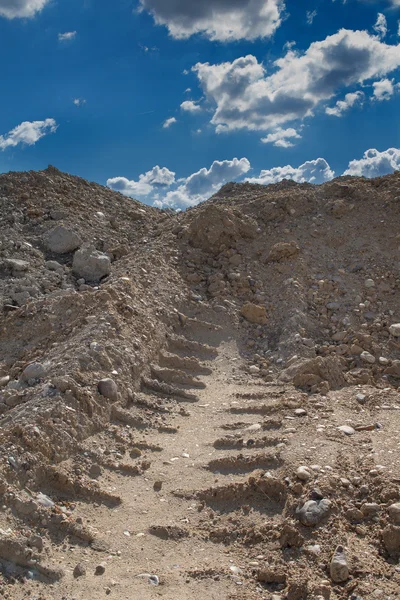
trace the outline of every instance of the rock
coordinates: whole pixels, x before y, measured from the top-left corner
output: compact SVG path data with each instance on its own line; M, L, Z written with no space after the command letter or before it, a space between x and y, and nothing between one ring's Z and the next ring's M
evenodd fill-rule
M244 304L241 310L241 315L248 321L255 324L259 324L263 325L267 323L267 312L265 307L248 302L248 303Z
M260 372L260 368L255 365L251 365L249 369L249 372L252 374L259 374Z
M309 481L313 476L312 472L305 466L300 466L296 471L296 477L302 481Z
M275 262L297 256L301 250L295 241L288 242L290 243L281 242L274 245L271 250L267 257L267 261L271 261Z
M367 279L364 283L365 287L368 288L373 288L375 287L375 283L373 279Z
M43 378L46 374L46 370L41 363L32 363L27 366L24 370L22 374L22 378L24 381L35 380L39 380Z
M86 569L85 567L82 563L78 563L75 567L73 571L73 574L74 578L78 578L86 575Z
M348 436L351 436L355 434L355 429L352 428L352 427L345 425L341 426L340 425L337 429L343 433Z
M307 501L302 507L296 510L296 516L304 525L309 526L314 526L318 524L325 518L330 514L331 508L331 502L327 499L323 499L319 501L311 500Z
M153 486L154 491L156 492L160 492L162 488L163 482L161 481L156 481Z
M381 508L378 504L374 503L367 503L362 506L362 511L363 515L368 517L375 516L380 512Z
M396 503L391 505L388 509L388 513L391 520L394 524L399 525L400 525L400 503Z
M88 472L89 477L92 479L96 479L101 476L102 472L100 465L93 463L95 464L92 464Z
M390 375L395 378L400 378L400 360L393 360L391 366L387 367L384 371L385 375Z
M104 574L106 569L105 565L103 564L98 564L95 569L95 573L93 573L97 576L100 576Z
M304 409L298 408L300 409L295 409L294 413L295 415L300 417L305 416L307 416L307 411Z
M7 268L14 273L12 274L17 274L28 271L30 265L29 262L23 260L17 259L4 259L3 263L6 268Z
M118 387L115 381L110 378L102 379L98 384L98 390L101 395L113 401L118 400Z
M364 404L367 398L365 394L360 393L356 395L356 399L360 404Z
M396 337L400 337L400 323L395 323L397 324L393 324L389 327L389 331L392 336Z
M361 360L366 363L370 364L374 364L376 361L375 357L370 353L366 351L363 351L360 356Z
M94 283L99 281L104 277L110 274L111 270L111 261L108 256L96 250L88 248L84 248L77 251L74 255L72 270L74 274L88 282Z
M52 252L60 254L64 254L72 252L81 246L82 242L81 238L73 231L61 225L54 227L48 234L46 241L47 248Z
M259 582L270 584L281 584L286 583L286 573L284 567L269 566L260 569L257 575L257 578Z
M333 582L338 583L343 583L348 580L350 575L349 568L343 546L338 546L335 551L331 560L330 565L330 575Z
M390 525L384 529L382 533L383 542L387 551L391 556L398 557L400 554L400 527L394 525Z
M45 262L45 266L48 270L52 271L56 271L62 269L63 269L63 264L62 266L59 262L52 260L50 260Z

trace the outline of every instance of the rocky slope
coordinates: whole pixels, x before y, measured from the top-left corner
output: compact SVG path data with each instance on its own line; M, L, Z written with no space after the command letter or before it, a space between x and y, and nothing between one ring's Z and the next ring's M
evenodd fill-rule
M320 186L285 182L267 187L229 183L207 202L180 215L154 209L51 167L42 172L0 175L0 322L0 591L5 598L42 598L133 597L195 598L342 599L397 598L400 580L400 403L399 399L400 361L399 245L400 176L396 174L375 180L341 178Z

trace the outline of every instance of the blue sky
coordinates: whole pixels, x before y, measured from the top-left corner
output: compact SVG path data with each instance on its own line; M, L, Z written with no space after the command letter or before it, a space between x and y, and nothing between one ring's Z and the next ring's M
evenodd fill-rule
M303 0L175 0L0 0L0 43L3 56L0 139L0 171L42 169L51 163L60 169L109 186L150 204L184 208L206 199L228 180L270 183L286 177L319 183L344 173L374 177L400 168L400 39L399 34L400 0Z

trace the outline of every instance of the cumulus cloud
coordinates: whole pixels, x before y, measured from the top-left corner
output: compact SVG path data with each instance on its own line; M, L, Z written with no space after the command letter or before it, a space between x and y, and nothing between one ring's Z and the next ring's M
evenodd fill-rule
M170 127L174 124L177 123L177 119L175 117L171 117L171 118L166 119L163 124L163 128L166 129Z
M394 93L394 89L393 80L385 79L381 80L373 83L373 95L375 100L381 101L385 100L389 100Z
M41 11L50 0L0 0L0 15L9 19L18 18L28 18L33 17L37 13Z
M58 127L55 120L51 118L49 118L43 121L23 122L5 135L0 135L0 149L3 150L10 147L15 147L19 145L34 145L38 140L47 135L56 131Z
M350 93L346 94L344 100L337 101L335 106L326 108L326 114L333 116L340 117L348 110L352 107L363 102L365 96L363 92L357 91L358 92Z
M260 130L268 130L294 120L310 116L319 105L333 97L341 88L359 84L367 80L382 77L400 66L400 45L387 45L365 31L342 30L320 42L313 42L303 55L291 49L273 64L277 70L268 76L265 68L254 56L250 55L220 64L200 63L196 64L193 69L208 100L214 107L214 113L211 121L219 131L239 129Z
M362 159L350 161L348 168L343 175L362 176L369 178L377 177L389 174L396 170L400 170L400 149L396 148L390 148L381 152L376 149L370 149L365 152Z
M189 100L181 103L180 107L183 111L195 113L195 112L199 112L202 110L200 106L193 101Z
M260 140L264 143L273 143L275 147L279 147L286 148L293 147L294 145L291 139L301 139L301 136L295 129L291 128L286 129L278 128L276 131L270 134L266 137Z
M171 36L177 39L183 39L199 33L212 40L223 41L232 41L242 39L255 40L253 39L271 37L280 26L285 5L283 0L169 0L140 0L141 9L152 14L156 23L167 27Z
M386 35L388 30L387 21L385 15L381 13L378 13L377 20L373 28L379 37L383 39Z
M118 191L127 196L147 196L152 193L155 189L165 188L171 186L175 181L175 173L164 167L155 166L149 171L144 174L141 174L138 181L130 180L124 177L118 177L107 179L107 186L113 190Z
M155 205L159 207L169 207L183 209L197 204L205 200L219 190L221 186L228 182L240 178L252 168L247 158L235 159L232 160L214 161L209 169L203 168L189 176L178 188L167 193L166 197L162 200L155 201Z
M58 39L60 42L64 42L74 40L77 34L77 32L75 31L70 31L72 32L59 33L58 35Z
M293 180L299 183L309 182L315 184L321 184L332 179L335 174L325 159L319 158L315 160L308 161L296 168L289 165L282 167L276 167L269 170L262 170L258 177L246 179L248 182L253 183L266 185L279 182L285 179Z

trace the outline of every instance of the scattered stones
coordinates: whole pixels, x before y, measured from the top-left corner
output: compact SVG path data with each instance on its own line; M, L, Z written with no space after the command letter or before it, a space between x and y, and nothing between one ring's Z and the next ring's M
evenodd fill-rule
M301 507L296 510L296 516L304 525L309 526L313 526L317 525L330 514L332 505L328 499L323 499L319 501L314 500L310 500L304 503Z
M75 252L72 267L73 273L79 277L83 278L87 282L94 283L99 281L106 276L110 274L111 270L111 261L108 256L96 250L89 248L84 248Z
M118 387L115 381L111 378L107 378L102 380L98 384L98 390L101 395L113 401L118 401Z
M79 248L82 243L81 238L73 231L62 225L58 225L49 232L47 236L46 242L48 249L52 252L60 254L64 254L72 252L78 248Z
M248 321L252 323L263 325L267 323L267 312L265 306L256 305L252 303L247 303L243 305L241 311L241 315Z
M349 568L343 546L337 546L330 563L330 576L333 582L338 583L344 583L349 579L350 575Z

